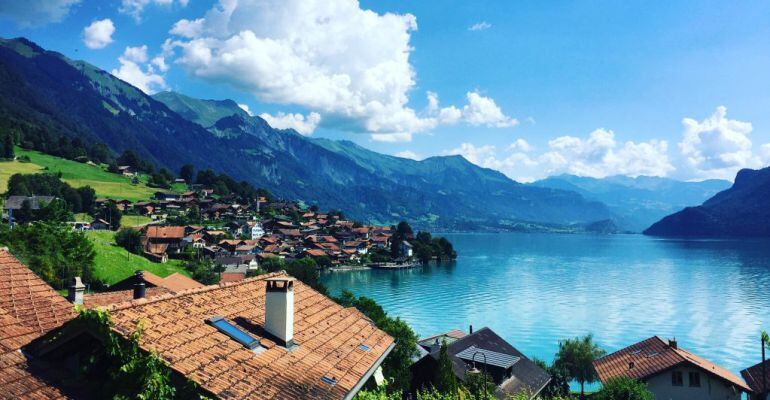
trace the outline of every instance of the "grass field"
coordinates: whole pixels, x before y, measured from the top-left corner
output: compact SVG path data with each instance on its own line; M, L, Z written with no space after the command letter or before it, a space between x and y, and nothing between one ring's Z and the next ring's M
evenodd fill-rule
M0 161L0 193L6 193L8 180L11 175L19 173L26 174L30 174L39 172L43 169L38 165L31 163L24 163L16 161Z
M112 284L133 275L136 270L145 270L162 277L164 277L176 272L189 276L180 260L169 260L166 264L153 263L141 256L130 253L115 244L114 239L115 232L110 231L90 231L85 234L93 242L96 255L94 262L94 273L95 277L104 281L105 283Z
M151 218L145 216L131 215L123 215L121 219L121 227L134 227L147 224L147 223L152 222Z
M7 179L14 173L34 173L45 169L49 172L62 172L62 179L74 187L91 186L96 192L98 197L103 198L126 199L133 201L146 200L151 198L156 190L143 184L132 185L129 178L108 172L101 167L77 162L48 155L33 151L16 148L16 156L27 155L30 159L31 163L9 162L0 162L0 192L5 192L7 188Z

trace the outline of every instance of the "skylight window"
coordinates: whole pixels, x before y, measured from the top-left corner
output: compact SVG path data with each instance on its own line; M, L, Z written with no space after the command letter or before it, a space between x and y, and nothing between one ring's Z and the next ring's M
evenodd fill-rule
M259 340L254 338L250 335L234 325L227 321L222 316L215 316L206 321L221 332L243 345L247 348L252 350L259 346L260 344Z
M321 377L321 381L332 386L336 385L337 381L335 378L326 376Z
M361 349L367 352L369 352L371 350L370 347L369 347L364 344L360 344L359 347Z

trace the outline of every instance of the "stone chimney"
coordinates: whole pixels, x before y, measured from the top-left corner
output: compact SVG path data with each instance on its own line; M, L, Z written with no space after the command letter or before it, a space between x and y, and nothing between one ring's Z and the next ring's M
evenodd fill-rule
M71 284L68 288L68 293L67 300L76 305L83 305L84 300L84 296L85 286L82 282L80 277L75 277L71 280Z
M146 289L142 270L136 270L135 273L135 281L133 289L133 299L139 299L144 298L146 294Z
M278 339L279 343L287 348L293 346L294 312L294 286L295 278L287 277L267 278L265 309L265 320L264 329Z

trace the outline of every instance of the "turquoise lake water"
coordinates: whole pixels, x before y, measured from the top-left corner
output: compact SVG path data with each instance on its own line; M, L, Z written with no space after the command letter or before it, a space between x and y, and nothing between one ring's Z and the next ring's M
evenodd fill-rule
M482 234L447 234L460 255L455 263L398 271L365 271L324 273L321 279L334 294L345 288L356 294L372 297L390 314L406 320L422 337L456 328L467 330L471 323L475 328L490 327L527 355L551 361L561 339L592 333L603 348L610 352L651 336L676 337L681 346L737 372L760 361L759 336L760 329L770 330L770 240L664 240L635 235Z

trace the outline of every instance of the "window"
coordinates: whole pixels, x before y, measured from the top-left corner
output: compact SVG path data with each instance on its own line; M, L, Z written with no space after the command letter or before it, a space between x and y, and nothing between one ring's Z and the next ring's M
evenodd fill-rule
M690 372L689 375L689 386L692 387L700 387L701 385L700 378L700 374L697 372Z
M683 386L683 373L680 371L673 371L672 374L672 385L675 386Z
M215 316L206 321L218 330L246 347L253 350L260 345L259 340L254 338L247 333L243 331L220 316Z

